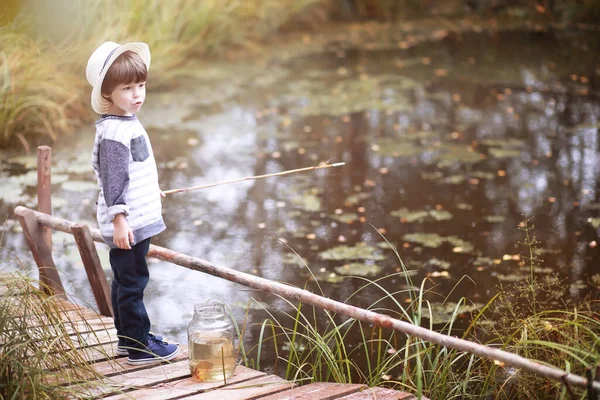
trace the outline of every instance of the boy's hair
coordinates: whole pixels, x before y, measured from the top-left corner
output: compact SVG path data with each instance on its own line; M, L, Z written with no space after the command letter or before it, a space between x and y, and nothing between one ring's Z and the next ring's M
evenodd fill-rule
M101 92L104 97L108 98L119 84L137 83L146 81L148 72L145 64L139 56L132 51L126 51L115 60L108 70L102 84Z

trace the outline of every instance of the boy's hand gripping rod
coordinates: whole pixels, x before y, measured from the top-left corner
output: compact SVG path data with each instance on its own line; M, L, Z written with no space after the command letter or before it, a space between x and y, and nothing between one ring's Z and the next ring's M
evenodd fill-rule
M246 180L252 180L261 179L269 177L280 176L300 172L313 170L327 168L336 167L345 165L345 162L338 162L340 163L328 164L323 164L302 168L284 171L276 173L247 177L230 180L209 184L178 189L174 189L163 191L164 195L171 194L181 192L186 192L194 190L207 188L225 184L229 184Z

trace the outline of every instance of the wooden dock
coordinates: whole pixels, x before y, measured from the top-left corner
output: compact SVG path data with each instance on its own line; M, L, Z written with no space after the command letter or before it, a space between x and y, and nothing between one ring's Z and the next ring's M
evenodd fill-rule
M238 365L233 376L226 385L222 382L205 383L196 381L191 377L188 365L187 347L183 343L181 353L173 360L161 364L145 365L130 365L126 363L126 357L116 355L117 338L112 318L103 316L88 308L76 305L68 301L57 299L68 332L77 349L102 378L96 382L87 382L85 389L81 391L81 398L130 399L188 399L215 400L262 399L266 400L297 399L317 400L321 399L372 400L415 400L414 395L383 388L372 388L359 384L315 383L300 386L279 377ZM59 378L61 385L72 386L75 392L82 382L68 382ZM6 295L2 283L0 278L0 296Z

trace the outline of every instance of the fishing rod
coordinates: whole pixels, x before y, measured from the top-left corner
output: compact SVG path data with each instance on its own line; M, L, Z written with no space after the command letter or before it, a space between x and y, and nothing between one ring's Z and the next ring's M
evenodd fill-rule
M301 172L327 168L337 167L345 165L345 162L337 162L339 163L327 164L321 164L319 165L290 170L275 173L241 178L219 182L210 184L195 186L184 188L167 190L162 192L166 195L181 192L185 192L212 187L220 185L234 183L246 180L253 180L285 175Z

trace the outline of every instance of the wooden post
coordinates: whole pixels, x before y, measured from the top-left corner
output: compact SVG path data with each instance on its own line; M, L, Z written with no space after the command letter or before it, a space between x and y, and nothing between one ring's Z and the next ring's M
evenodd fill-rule
M23 230L25 237L39 270L39 280L45 285L44 289L52 294L67 298L59 275L53 260L51 252L43 236L41 227L36 218L33 210L26 210L22 213L18 213L17 215Z
M76 224L72 226L72 232L78 247L91 287L94 296L100 313L105 316L114 317L110 295L110 291L94 242L92 235L88 226L81 224Z
M38 211L51 215L52 214L51 199L51 148L48 146L39 146L37 149L37 176L38 180L37 185ZM41 229L41 234L45 241L48 249L52 250L52 230L48 227L43 226Z

